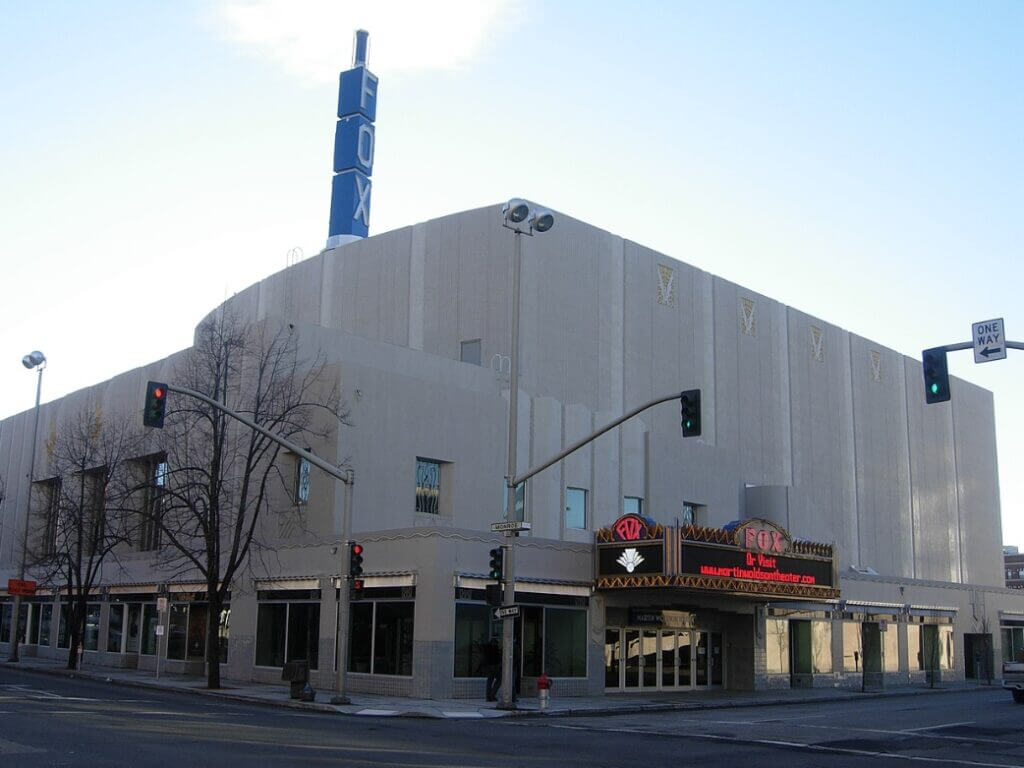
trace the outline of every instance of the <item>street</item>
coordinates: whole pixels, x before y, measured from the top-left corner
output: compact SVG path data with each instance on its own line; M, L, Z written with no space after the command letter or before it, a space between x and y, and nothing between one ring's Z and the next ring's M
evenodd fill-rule
M1024 709L1000 689L787 706L737 708L588 717L519 717L477 720L387 718L344 716L230 702L207 697L22 671L4 665L0 669L0 762L5 766L213 766L232 767L322 765L369 766L537 766L736 766L778 761L795 766L859 766L915 762L951 766L1024 766Z

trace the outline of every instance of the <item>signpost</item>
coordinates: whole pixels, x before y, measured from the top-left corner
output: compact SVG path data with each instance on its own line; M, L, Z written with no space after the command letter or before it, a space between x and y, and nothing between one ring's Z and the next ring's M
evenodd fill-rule
M514 618L520 615L520 605L509 605L494 609L494 614L495 620L500 620L506 618Z
M523 521L500 521L491 524L491 532L514 532L527 531L531 529L531 523Z
M982 363L997 360L1001 360L1007 358L1005 332L1003 318L972 323L972 335L974 358L974 363Z

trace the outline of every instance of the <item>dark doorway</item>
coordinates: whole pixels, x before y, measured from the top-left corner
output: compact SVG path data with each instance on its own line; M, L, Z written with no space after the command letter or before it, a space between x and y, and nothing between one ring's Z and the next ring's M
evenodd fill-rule
M964 639L965 678L969 679L982 680L992 683L993 675L993 650L992 635L988 633L966 633Z

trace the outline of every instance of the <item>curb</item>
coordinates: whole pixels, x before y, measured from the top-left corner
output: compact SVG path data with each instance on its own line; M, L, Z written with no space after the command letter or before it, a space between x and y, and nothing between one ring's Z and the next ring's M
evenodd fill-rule
M241 703L336 715L369 717L382 716L415 719L493 719L511 717L593 717L663 712L750 708L764 706L785 706L842 702L867 699L898 698L947 693L1002 690L1000 685L927 688L900 688L878 691L848 691L837 694L813 696L799 699L781 698L674 703L645 703L616 707L563 708L543 710L536 709L492 710L469 709L460 711L456 714L411 707L405 710L386 709L387 715L379 714L370 706L346 705L355 709L345 710L335 705L279 699L269 699L232 692L228 689L213 690L201 688L170 686L144 679L121 679L109 677L102 672L76 670L54 667L22 666L23 662L3 662L3 666L41 674L93 680L120 686L203 696Z

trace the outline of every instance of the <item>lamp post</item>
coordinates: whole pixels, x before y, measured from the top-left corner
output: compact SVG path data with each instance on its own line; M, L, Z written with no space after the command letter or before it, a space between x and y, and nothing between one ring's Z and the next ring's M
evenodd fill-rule
M511 323L508 441L508 466L506 480L506 518L512 520L515 515L516 489L514 483L517 465L518 377L520 292L522 249L521 235L533 236L534 232L542 233L551 229L554 224L553 214L546 209L533 207L527 201L515 198L508 201L503 208L503 227L513 231L515 240L512 270ZM503 617L501 698L498 709L515 709L514 685L516 681L514 674L514 617ZM505 580L503 604L507 606L515 603L515 531L507 531L502 574Z
M35 403L34 421L26 497L26 511L21 546L18 576L19 581L24 580L25 574L27 546L27 538L31 508L31 496L39 419L42 373L45 368L46 358L42 352L36 350L23 357L22 364L29 370L34 368L38 369L37 388ZM14 662L20 661L18 653L21 631L20 622L21 594L16 594L13 603L12 629L9 661Z

